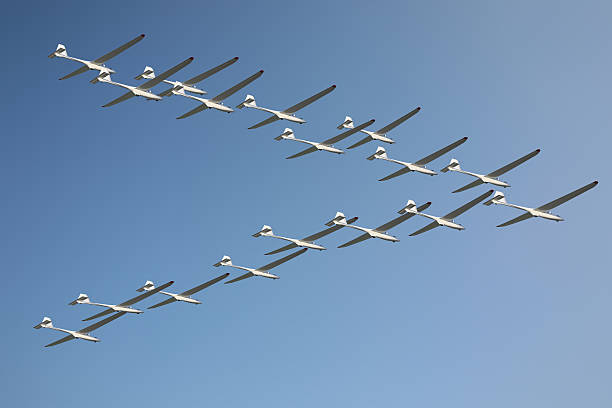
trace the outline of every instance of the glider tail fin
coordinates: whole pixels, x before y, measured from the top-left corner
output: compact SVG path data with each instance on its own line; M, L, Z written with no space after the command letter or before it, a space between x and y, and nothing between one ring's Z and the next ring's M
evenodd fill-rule
M386 159L387 157L386 151L384 147L378 146L376 152L367 158L367 160L382 159Z
M263 226L260 231L252 235L254 237L264 236L268 236L273 235L273 232L271 227L267 225L263 225Z
M238 105L237 104L236 108L241 109L245 107L254 107L258 106L256 104L255 98L253 95L247 94L244 101Z
M47 328L53 328L53 326L51 318L45 316L41 322L35 326L34 325L34 329Z
M148 66L146 66L143 72L139 75L133 78L136 80L147 79L154 79L155 77L154 69L152 67Z
M65 46L62 44L58 44L55 51L48 56L49 58L60 57L68 57L67 51Z
M346 116L344 122L337 126L337 129L342 130L340 129L347 128L352 128L354 127L354 123L351 117L350 116Z
M90 300L87 294L80 293L77 299L76 299L69 303L69 305L74 305L84 303L89 303L90 301Z
M217 267L222 266L230 266L234 265L232 263L231 257L230 257L226 255L224 256L223 256L222 260L214 264L213 266Z
M136 290L136 291L140 292L149 291L155 289L155 286L153 282L148 280L149 281L146 281L144 285Z
M99 82L110 82L111 80L110 72L108 71L100 71L99 75L94 78L95 79L90 80L90 83L95 84Z
M442 169L441 168L441 172L445 173L451 170L461 170L460 164L458 160L453 158L447 166Z
M408 200L407 204L400 210L397 212L400 214L405 214L409 212L414 213L415 213L418 211L416 205L416 203L412 200Z
M338 225L347 225L346 219L345 215L341 212L337 212L334 218L325 224L325 225L329 226Z
M493 197L487 201L483 203L484 205L489 206L493 204L506 204L505 194L499 191L496 191Z
M279 141L285 139L295 139L293 130L289 128L285 128L285 129L282 134L274 138Z

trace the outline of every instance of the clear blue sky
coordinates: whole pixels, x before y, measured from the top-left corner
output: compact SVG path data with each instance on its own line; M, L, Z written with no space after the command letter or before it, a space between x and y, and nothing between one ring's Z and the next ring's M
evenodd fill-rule
M1 390L3 405L27 407L85 404L91 408L112 406L309 407L317 406L388 407L611 407L612 280L607 252L610 248L610 116L612 9L608 1L318 2L102 2L7 3L0 18L3 36L2 171L2 341ZM177 304L118 320L96 332L101 344L75 341L45 350L42 346L60 337L55 332L31 329L46 314L57 326L77 329L94 307L66 305L82 291L100 302L116 303L128 299L145 280L174 281L178 292L227 271L210 266L226 253L239 265L258 267L274 259L263 255L279 243L249 236L267 223L280 235L301 237L315 232L339 210L366 226L378 226L395 215L408 199L433 202L429 212L442 215L486 190L486 186L456 195L449 192L471 180L459 174L424 175L410 174L382 184L376 180L398 168L390 163L365 161L377 146L373 142L341 156L321 153L290 161L284 159L303 146L273 140L287 124L281 122L248 132L247 127L266 117L250 109L229 115L210 110L183 121L173 119L196 105L176 96L158 103L135 99L107 109L100 106L124 92L106 84L89 85L93 72L64 81L56 80L79 66L66 60L45 58L61 41L73 56L92 59L143 32L147 38L108 64L118 71L113 79L129 83L148 64L161 71L192 55L196 60L175 78L187 78L237 55L237 64L201 84L213 95L262 68L263 77L227 101L233 107L249 92L263 105L284 108L334 83L338 90L302 112L308 123L293 126L297 136L318 141L336 134L335 126L349 113L357 122L376 117L378 128L419 105L423 111L391 134L398 142L387 148L392 157L411 161L466 135L469 141L431 166L438 171L454 155L470 170L486 172L539 147L542 154L503 177L513 185L505 194L514 203L537 206L598 178L600 186L554 211L567 219L566 223L531 220L500 231L494 225L520 214L514 209L478 206L457 220L468 228L461 232L440 228L415 238L408 235L426 223L414 218L391 231L401 242L369 241L343 250L335 247L357 235L343 230L320 241L329 250L306 254L277 269L280 280L255 279L210 288L198 295L204 305Z

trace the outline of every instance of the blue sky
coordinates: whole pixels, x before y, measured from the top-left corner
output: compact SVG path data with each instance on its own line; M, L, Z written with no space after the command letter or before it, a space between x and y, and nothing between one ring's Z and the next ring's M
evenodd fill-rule
M108 1L101 3L65 2L6 5L2 14L4 94L0 180L3 188L2 247L4 290L2 298L2 393L7 405L31 406L85 403L90 407L175 404L221 406L426 406L431 407L610 406L611 280L606 252L610 246L607 204L612 198L609 184L611 31L609 2L439 2L245 2L129 3ZM335 127L348 113L358 122L377 118L376 129L419 105L423 111L390 134L398 143L387 147L390 157L411 161L466 135L468 142L430 166L437 171L455 156L470 170L486 172L540 147L539 156L503 177L513 186L505 192L511 202L536 206L597 179L599 187L555 210L566 222L531 220L500 231L494 226L519 214L514 209L478 206L457 220L468 228L461 232L440 228L418 237L408 237L426 222L415 218L390 231L402 242L369 241L343 250L335 247L358 234L344 229L320 241L328 251L306 254L276 269L281 280L251 279L231 286L217 285L197 295L204 305L177 304L118 320L96 332L101 344L74 341L48 350L41 347L59 337L55 332L31 329L46 314L60 327L80 329L91 308L66 306L82 291L101 302L116 303L128 299L145 280L176 281L173 290L181 291L225 272L210 266L227 253L239 265L260 266L274 259L263 255L279 243L249 236L268 223L281 235L300 237L316 232L338 211L360 218L360 225L377 226L390 219L409 200L433 202L429 212L442 215L487 190L487 186L456 195L449 192L471 180L459 174L408 175L383 183L376 180L398 168L389 163L365 160L377 147L373 142L341 156L320 153L290 161L284 159L303 146L273 140L286 127L284 121L251 131L246 128L266 117L253 109L227 114L208 110L181 122L173 119L196 105L177 96L157 103L135 98L112 108L100 108L123 91L105 84L89 85L93 72L64 81L56 80L79 66L66 60L45 58L61 41L73 56L93 59L142 32L148 37L110 63L116 80L128 83L149 64L161 71L192 55L196 60L175 78L187 78L237 55L239 62L201 84L213 95L262 68L264 76L226 102L233 107L249 92L264 106L284 108L334 83L336 91L300 113L309 123L293 126L297 137L319 141L337 134ZM153 297L142 308L161 300Z

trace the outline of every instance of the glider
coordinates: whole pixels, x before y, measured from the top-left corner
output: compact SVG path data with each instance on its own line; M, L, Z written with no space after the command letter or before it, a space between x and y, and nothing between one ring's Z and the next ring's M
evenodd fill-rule
M503 187L509 187L510 185L498 179L498 177L513 169L523 163L537 155L541 149L537 149L532 152L486 175L474 173L462 170L460 166L459 161L455 159L451 159L449 165L442 169L441 172L445 173L449 171L453 171L469 175L476 178L476 180L452 192L454 193L461 192L485 183Z
M270 255L282 252L293 248L300 247L321 250L325 250L325 247L315 244L314 241L340 229L344 226L339 225L335 225L322 231L301 239L290 238L274 235L271 227L265 224L260 231L253 235L253 237L265 236L275 238L282 240L289 241L290 244L273 251L267 253L264 255ZM347 221L347 224L353 224L359 217L355 217Z
M402 165L403 167L399 170L379 180L380 181L385 181L413 171L433 176L437 174L436 172L426 168L426 164L438 158L444 154L454 149L465 142L469 138L465 137L453 143L419 160L413 163L405 162L388 158L386 151L383 147L378 146L377 151L366 159L369 160L379 159Z
M46 328L66 333L68 333L68 335L56 341L46 345L43 347L51 347L70 340L77 339L81 339L94 342L98 342L101 340L89 334L89 333L98 328L105 325L118 318L126 314L126 312L119 312L82 329L75 331L65 329L57 328L53 326L51 318L47 317L43 318L42 322L35 326L34 329Z
M202 98L187 94L184 89L174 90L172 88L171 93L175 95L179 95L200 102L200 105L188 112L176 118L178 119L182 119L193 115L207 109L215 109L229 113L233 112L233 109L223 104L222 101L229 97L261 76L265 71L261 70L225 91L210 99Z
M112 81L109 73L103 72L91 82L93 83L102 82L128 89L128 92L112 101L102 106L103 107L108 107L124 101L135 96L140 96L150 100L155 100L160 101L162 97L151 92L150 89L166 78L182 69L193 61L193 57L190 57L172 68L138 86L132 86Z
M250 95L247 95L244 101L235 108L241 109L245 107L264 111L272 114L273 116L248 128L249 129L255 129L274 122L278 120L287 120L292 122L302 124L307 122L305 120L295 116L295 113L333 91L337 85L333 85L320 92L282 111L275 110L257 106L254 96Z
M311 145L311 147L286 158L287 159L291 159L311 153L318 151L325 151L338 154L343 154L344 151L333 146L333 144L338 142L348 137L362 129L374 123L374 119L369 121L322 142L314 142L295 138L292 129L286 128L283 133L275 138L275 140L291 140Z
M420 210L412 208L405 208L407 212L427 218L432 219L433 222L413 233L409 236L415 236L439 226L443 226L458 230L462 230L466 228L461 225L456 223L455 224L454 219L485 199L493 193L493 189L486 192L460 207L442 217L437 217L422 213Z
M418 113L422 108L418 107L405 115L374 132L366 130L360 130L368 136L347 148L352 149L369 142L375 140L391 144L396 142L388 137L387 133ZM353 128L354 124L352 119L350 116L346 116L344 122L337 127L338 129L349 128Z
M162 96L171 96L173 91L183 90L189 92L201 95L207 94L207 92L195 86L198 83L235 63L240 58L235 57L217 66L183 82L179 81L171 81L164 78L163 82L172 86L158 95ZM155 78L155 74L153 68L149 66L146 66L144 72L134 78L135 80L146 79L151 79Z
M148 307L149 310L175 302L180 301L193 304L201 304L201 302L196 299L191 298L192 295L224 279L230 274L226 273L190 289L179 294L172 293L163 291L159 291L159 293L169 296L169 299ZM145 291L149 292L156 289L152 281L146 281L145 285L136 290L140 293Z
M559 222L564 220L561 217L550 213L550 210L580 195L596 186L599 181L595 181L550 202L536 208L531 208L508 203L506 201L504 194L498 191L494 194L493 198L483 204L489 206L492 204L503 205L525 211L525 213L517 217L499 225L496 227L503 227L534 217L538 217Z
M227 266L246 271L248 272L229 281L223 282L226 284L232 283L255 276L259 276L274 279L279 279L279 277L268 272L270 270L304 253L308 250L307 247L286 256L264 266L257 268L250 268L233 265L231 258L227 255L223 257L221 261L213 265L214 267Z
M343 248L371 238L380 238L386 240L396 242L400 240L386 233L388 230L413 217L415 213L403 211L405 208L410 207L416 207L416 204L412 201L408 201L407 205L397 213L403 214L376 228L371 229L355 226L351 227L360 230L365 232L358 237L337 247L339 248ZM335 225L342 225L342 217L338 221L338 216L343 217L343 213L337 213L335 219L329 222L338 223ZM417 211L422 211L428 208L432 202L428 202L418 207ZM350 224L345 226L350 227Z
M144 313L140 310L132 308L130 306L147 298L158 292L172 285L175 281L171 281L140 295L130 299L117 305L98 303L91 302L86 294L80 294L78 298L68 304L70 305L87 304L97 306L106 307L104 311L82 320L85 321L93 320L114 312L137 313Z
M105 66L104 63L114 57L126 50L140 41L146 36L141 34L127 43L92 61L85 60L68 56L66 47L62 44L58 44L56 50L47 57L51 58L58 57L74 61L83 64L82 67L58 79L62 80L84 73L90 70L96 70L102 73L115 73L115 71Z

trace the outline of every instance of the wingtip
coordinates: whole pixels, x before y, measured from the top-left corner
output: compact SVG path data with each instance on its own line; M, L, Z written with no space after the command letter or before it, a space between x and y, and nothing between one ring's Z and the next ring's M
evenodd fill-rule
M422 109L419 105L416 109L417 110L421 110Z
M143 38L145 37L145 34L141 34L140 37Z
M430 205L433 203L430 201L429 201L425 204Z
M234 57L233 60L237 61L239 58L240 57Z
M259 73L263 73L264 71L265 70L260 70Z
M194 59L193 55L192 57L189 57L188 60L193 60Z
M464 141L469 139L467 138L469 137L463 137L462 140L464 140Z
M597 180L592 183L595 185L597 185L599 182Z
M537 149L534 151L538 153L542 150L538 148L539 149Z

